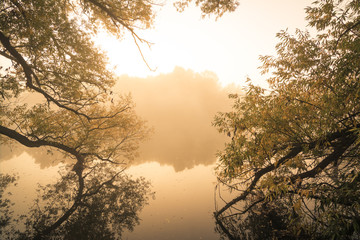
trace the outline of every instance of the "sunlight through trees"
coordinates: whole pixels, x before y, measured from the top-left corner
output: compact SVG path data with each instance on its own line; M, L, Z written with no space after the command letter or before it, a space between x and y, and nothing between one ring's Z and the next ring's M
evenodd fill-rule
M62 206L37 204L28 219L26 237L40 239L58 232L59 227L65 228L87 211L92 212L95 203L103 208L104 217L107 208L115 211L128 201L140 199L138 208L134 202L127 202L134 208L131 214L137 214L146 201L149 185L144 181L131 185L131 180L125 180L122 171L126 164L136 156L136 151L140 142L149 135L149 127L134 113L132 99L128 96L121 96L111 92L116 80L113 73L107 69L107 61L105 55L95 46L91 39L98 30L104 28L119 37L126 31L130 31L136 41L144 41L135 33L135 29L150 27L154 16L152 9L154 3L147 1L134 1L126 2L112 1L102 2L94 0L84 1L22 1L13 0L1 2L0 27L1 56L6 59L10 66L1 70L0 134L2 144L10 143L14 140L28 147L49 147L49 151L59 151L67 158L72 158L73 162L55 185L46 187L42 197L42 201L64 201ZM131 228L137 220L135 215L126 220L128 212L124 210L122 216L111 215L111 221L103 224L118 223L123 217L124 227ZM118 228L112 226L109 234L119 234ZM121 186L128 183L129 191ZM101 204L96 196L101 195ZM126 194L130 194L130 198L126 199Z
M1 61L5 63L0 70L1 77L0 94L0 144L10 144L15 141L29 148L47 147L51 159L51 152L58 151L63 154L64 158L72 159L72 164L67 164L61 173L58 182L41 188L39 197L31 211L29 216L25 216L26 231L8 232L7 238L21 238L46 239L50 236L54 239L88 239L96 236L102 239L114 239L120 237L123 228L132 229L139 220L137 215L147 201L150 192L148 183L144 179L132 180L126 177L123 172L128 163L136 157L139 143L150 135L151 129L134 113L134 105L130 96L119 95L113 92L116 78L113 72L108 69L108 62L102 51L95 46L92 38L102 29L119 38L123 37L125 32L130 33L141 54L139 43L150 44L137 34L137 30L151 28L155 16L154 7L162 4L154 1L79 0L43 1L4 0L0 5L0 49ZM221 16L225 12L234 10L237 5L235 1L201 1L201 8L204 14L213 14ZM10 202L4 201L3 209L5 214L1 221L1 227L11 226L11 215L8 209ZM9 175L1 175L1 192L16 179ZM180 4L182 10L189 1Z
M359 238L360 212L359 204L360 190L359 153L360 113L360 57L360 1L320 1L306 9L308 23L318 31L314 38L306 31L297 30L296 34L292 35L285 31L278 33L280 43L276 46L277 56L262 56L262 71L273 73L268 80L271 90L266 90L248 83L245 95L231 95L235 102L232 111L218 114L213 123L222 132L232 138L219 155L220 162L217 169L219 180L233 191L239 191L238 196L216 211L215 216L219 229L230 239L258 239L259 227L266 232L261 239L297 239L324 239L352 237ZM254 218L269 221L256 226ZM278 228L274 227L277 220L283 223Z

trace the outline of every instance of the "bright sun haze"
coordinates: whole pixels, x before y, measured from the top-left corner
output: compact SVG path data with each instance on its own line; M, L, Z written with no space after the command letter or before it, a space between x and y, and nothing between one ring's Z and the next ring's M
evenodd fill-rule
M15 211L4 212L0 203L0 223L2 214L24 216L23 220L8 222L8 232L18 229L25 231L24 221L28 222L28 232L38 239L65 234L105 234L124 239L189 240L196 239L217 240L226 233L218 220L224 221L235 234L247 234L239 223L244 223L255 235L264 233L256 229L271 227L271 234L302 233L307 230L308 219L319 225L318 233L322 234L322 225L334 209L334 232L342 228L337 218L344 213L344 228L352 234L347 224L356 220L354 227L360 237L360 190L359 156L360 150L360 114L359 53L360 9L356 15L357 22L344 22L339 16L337 24L328 28L336 34L322 43L317 35L323 30L308 27L307 22L316 17L318 22L324 21L316 9L308 8L315 0L163 0L163 6L153 6L152 0L77 0L71 1L43 0L1 0L0 5L0 134L0 200L7 186L9 202L2 205ZM318 207L310 201L327 200L319 206L320 219L300 218L297 211L311 212L305 203L310 199L308 206ZM228 11L236 1L240 3L234 12L227 11L219 18L200 8L206 3L220 12L223 3ZM91 6L106 20L94 28L91 19L96 13ZM192 2L182 12L177 11L173 2ZM69 7L70 15L59 13L69 11L65 4L84 3L83 9ZM261 76L261 55L275 58L264 58L266 74ZM156 13L155 17L145 10L147 3ZM324 8L336 1L320 0ZM296 29L305 32L297 42ZM284 222L284 228L275 225L277 218ZM0 240L6 233L0 224ZM4 173L20 178L1 178ZM110 11L117 11L119 19L114 18ZM98 236L80 239L104 239ZM135 27L149 25L149 30ZM37 192L38 182L44 186ZM275 216L276 211L287 214ZM325 18L331 15L324 9Z
M259 55L275 55L275 46L278 41L274 35L281 30L287 29L293 34L296 28L304 29L306 25L304 7L311 5L311 0L292 1L280 0L273 1L255 0L243 0L237 10L233 13L229 13L216 20L212 17L201 18L201 13L199 9L193 6L181 13L177 12L170 2L159 8L153 29L138 32L141 37L153 43L150 50L145 44L140 44L143 54L149 65L154 71L150 71L143 61L131 35L126 35L122 41L104 34L98 37L97 42L108 54L111 64L116 67L116 73L120 75L125 74L136 77L145 77L149 75L153 76L162 73L170 73L177 66L192 70L196 72L211 71L217 75L222 85L233 83L243 86L248 76L256 84L266 86L265 81L258 68L261 64Z

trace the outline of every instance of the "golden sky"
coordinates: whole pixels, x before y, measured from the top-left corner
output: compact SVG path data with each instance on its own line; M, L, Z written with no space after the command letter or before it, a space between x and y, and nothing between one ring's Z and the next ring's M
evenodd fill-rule
M117 72L120 76L116 88L117 92L126 93L131 92L136 104L136 110L141 117L148 121L150 126L154 127L155 132L150 141L142 145L140 158L136 159L135 164L151 161L156 161L163 165L172 165L177 172L201 164L212 164L215 160L215 152L223 148L224 136L220 135L211 124L215 114L220 111L228 111L232 102L226 99L230 89L223 89L220 84L236 83L243 86L247 76L251 77L254 83L266 86L257 68L261 64L257 57L262 54L275 54L274 47L278 41L275 37L276 32L288 28L291 33L297 27L302 29L306 26L304 8L312 2L308 0L242 0L236 12L226 14L215 22L214 17L202 19L200 9L191 6L182 13L176 12L171 2L159 9L154 28L138 34L154 43L150 52L143 46L144 54L151 66L157 68L156 72L151 72L143 61L131 37L126 35L122 41L104 35L99 37L97 42L108 52L111 63L117 66ZM46 151L32 150L26 150L32 156L44 167L58 163L58 157L51 162L47 161ZM2 161L18 156L25 150L21 148L16 150L8 151L3 150L1 156Z
M215 128L210 124L217 111L227 111L231 104L227 98L229 90L220 87L230 83L244 85L247 75L254 83L266 87L264 77L260 76L258 68L261 64L258 59L259 55L274 55L277 41L274 34L287 27L292 34L296 28L304 29L306 25L304 8L310 4L313 0L242 0L236 12L226 14L216 21L213 17L202 19L198 8L190 7L182 13L176 12L170 1L158 11L154 28L143 32L138 32L140 36L154 43L150 51L144 44L142 50L150 66L158 70L151 72L143 61L131 36L125 35L121 41L105 35L98 36L97 43L106 51L119 76L117 90L123 93L131 92L137 106L135 110L155 128L155 132L151 140L143 145L140 152L140 158L136 159L134 166L128 171L135 176L143 176L151 180L157 193L157 200L152 200L142 215L143 222L132 235L132 239L144 239L143 236L153 239L169 239L174 234L180 239L214 239L212 214L213 206L214 172L215 152L223 148L224 136L218 134ZM20 187L14 195L23 197L24 193L30 200L35 193L34 187L39 178L45 183L54 176L58 167L49 167L58 163L61 158L53 155L50 162L46 150L42 149L6 148L0 145L0 162L2 170L17 171L22 177L19 183ZM25 211L29 206L24 201L18 211ZM34 166L34 161L42 167L47 167L45 172ZM193 231L193 235L185 235Z
M213 164L216 159L215 152L223 148L226 137L218 132L211 124L216 113L220 111L229 111L233 101L226 96L236 90L222 87L213 74L204 72L200 74L176 66L173 72L152 77L142 78L131 77L123 75L118 80L114 91L124 94L131 94L136 106L135 110L140 117L147 121L148 125L155 129L150 139L141 145L140 156L131 163L136 165L146 162L156 161L162 165L168 165L179 171L192 168L200 164L205 165ZM21 155L25 152L32 157L43 168L56 165L64 159L62 155L53 150L52 155L47 154L47 148L28 148L15 144L0 146L0 163ZM25 101L30 102L29 96Z
M242 0L236 12L226 14L216 21L214 17L201 18L201 13L199 9L193 6L188 8L182 13L178 13L172 5L172 1L166 1L166 5L159 9L155 22L154 28L139 33L140 36L153 43L150 51L146 45L142 45L143 52L150 66L158 70L151 72L144 63L131 36L126 35L122 41L103 35L99 36L98 42L108 53L111 63L117 67L116 71L119 75L126 74L131 76L142 77L172 72L176 65L196 72L211 71L215 73L223 85L233 83L244 85L246 77L250 77L255 84L266 86L264 78L260 76L258 68L262 63L258 60L259 55L273 55L275 51L275 46L278 41L275 36L278 31L287 29L293 34L296 28L304 29L306 25L304 8L310 5L313 0Z

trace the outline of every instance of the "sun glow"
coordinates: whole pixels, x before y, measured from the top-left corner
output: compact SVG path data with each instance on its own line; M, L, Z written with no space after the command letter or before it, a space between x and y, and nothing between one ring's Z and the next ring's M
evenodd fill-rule
M145 59L152 71L148 68L141 55L138 48L130 34L126 34L121 41L105 34L100 34L96 41L108 54L112 66L116 66L115 72L119 75L125 74L136 77L143 77L172 72L174 68L178 66L198 72L211 71L217 75L223 86L232 83L245 86L246 77L250 77L255 84L266 86L264 77L260 75L258 67L262 64L259 59L259 55L275 55L275 46L278 41L275 36L280 30L288 28L291 33L297 28L303 28L305 23L304 19L305 15L303 8L311 3L311 0L297 1L260 1L248 1L244 0L236 12L228 14L217 20L211 17L202 19L200 10L195 7L191 7L182 13L177 12L171 3L159 8L153 29L138 31L138 35L152 43L150 48L144 43L137 42Z

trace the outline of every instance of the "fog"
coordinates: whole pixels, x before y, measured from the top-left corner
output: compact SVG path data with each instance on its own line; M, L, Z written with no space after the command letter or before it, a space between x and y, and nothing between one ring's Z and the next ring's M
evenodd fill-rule
M206 165L214 163L216 150L220 150L224 147L225 137L216 130L212 125L212 121L216 112L229 110L232 102L227 97L229 93L235 91L235 86L223 88L219 82L215 74L210 72L198 73L178 67L171 73L145 78L138 78L126 76L121 76L118 81L117 89L122 92L131 92L136 106L136 110L139 115L148 121L148 124L154 128L154 133L150 141L144 143L140 149L140 157L133 163L135 164L152 161L156 161L160 163L173 166L177 172L201 164Z
M171 73L145 78L138 78L126 76L120 76L114 91L124 94L131 93L136 106L136 113L149 122L149 126L153 127L154 132L150 139L142 144L139 151L140 155L133 163L135 165L155 161L163 165L173 166L176 172L199 165L209 165L216 161L215 152L222 149L226 140L225 136L218 133L211 123L216 113L220 111L226 111L230 109L232 102L227 98L228 94L237 90L234 86L223 88L214 74L210 72L198 73L178 67ZM17 144L0 146L0 160L4 161L20 155L25 151L34 158L41 168L53 166L64 160L63 156L55 151L49 152L50 148L40 148L30 149Z

